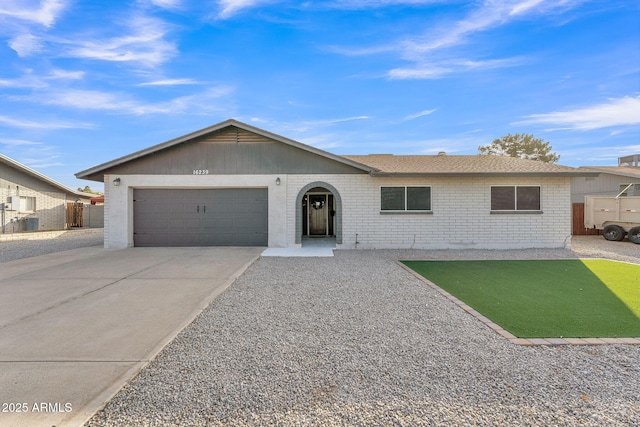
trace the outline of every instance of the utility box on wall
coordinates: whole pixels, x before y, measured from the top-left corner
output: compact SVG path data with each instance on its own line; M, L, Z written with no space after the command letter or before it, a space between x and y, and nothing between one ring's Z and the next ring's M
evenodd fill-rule
M18 209L19 208L19 204L20 202L19 197L15 196L9 196L8 199L8 203L5 204L5 210L9 211L13 211Z
M31 218L26 218L26 231L37 231L39 228L39 218L33 217L29 217Z

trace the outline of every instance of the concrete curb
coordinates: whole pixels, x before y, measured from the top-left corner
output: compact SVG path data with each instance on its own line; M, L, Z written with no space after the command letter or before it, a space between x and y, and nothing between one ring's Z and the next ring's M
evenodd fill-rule
M67 230L26 232L7 234L0 234L0 242L11 241L38 240L48 240L63 237L75 237L95 235L99 234L103 232L103 228L97 228L93 229L77 229Z

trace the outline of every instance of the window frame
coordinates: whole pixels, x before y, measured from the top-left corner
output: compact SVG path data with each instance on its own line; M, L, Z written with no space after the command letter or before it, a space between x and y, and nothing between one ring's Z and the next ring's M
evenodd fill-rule
M490 212L493 214L539 214L543 213L542 208L542 186L538 184L528 184L524 185L490 185ZM494 209L493 193L493 189L498 187L507 188L513 188L513 209ZM537 188L538 203L538 209L520 209L519 206L518 188Z
M36 197L34 196L18 196L19 198L19 205L17 211L21 213L32 213L36 212ZM29 209L30 206L33 209Z
M381 214L433 214L432 205L432 186L428 185L381 185L379 188L379 193L380 197L379 204ZM400 188L404 189L403 195L404 209L383 209L383 199L382 194L384 188ZM409 209L409 188L417 188L428 189L429 193L429 198L428 203L429 209Z

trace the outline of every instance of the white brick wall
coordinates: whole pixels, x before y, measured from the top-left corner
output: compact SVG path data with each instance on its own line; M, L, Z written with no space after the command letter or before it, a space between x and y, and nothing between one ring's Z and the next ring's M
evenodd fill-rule
M302 188L313 182L321 181L333 186L340 194L342 202L342 231L343 243L339 248L350 249L356 248L356 233L359 249L397 248L423 248L428 249L455 248L504 249L546 247L564 247L570 239L571 227L570 178L384 178L364 175L248 175L244 176L222 175L195 176L121 175L122 183L118 188L112 185L113 176L105 175L105 248L121 248L133 245L133 188L163 188L267 187L269 192L269 246L274 247L294 247L296 243L296 199ZM491 185L541 185L541 214L490 214L490 191ZM380 186L431 186L433 214L380 214ZM275 185L276 178L280 178L281 185Z
M499 249L542 247L564 247L570 239L571 230L570 182L568 178L376 178L365 175L334 175L328 176L306 175L290 175L288 179L288 202L287 215L289 220L287 241L295 242L295 200L300 189L310 182L323 181L335 187L340 193L343 205L343 248L356 248L356 233L359 249L391 248L474 248ZM380 214L380 186L431 185L433 214ZM541 185L541 214L490 214L490 185Z
M19 192L19 196L30 197L35 197L35 212L22 212L15 210L5 212L5 229L7 233L25 231L25 223L24 219L34 217L38 218L39 224L39 230L61 230L65 228L66 216L66 201L64 193L52 192L40 192L21 186ZM0 189L0 203L6 203L9 196L17 196L16 191L12 186L12 189ZM19 221L12 223L11 219L19 218Z
M112 231L110 226L111 222L111 209L112 203L110 195L111 185L112 185L110 175L104 174L104 195L105 199L104 210L104 242L103 244L104 248L111 248L111 237Z

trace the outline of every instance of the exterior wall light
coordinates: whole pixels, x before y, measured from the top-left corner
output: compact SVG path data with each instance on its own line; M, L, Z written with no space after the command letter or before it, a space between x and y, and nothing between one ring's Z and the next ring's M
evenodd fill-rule
M276 180L276 185L280 185L281 182L280 177L277 177Z
M119 186L121 182L121 179L119 178L117 178L113 180L113 185L115 186Z

